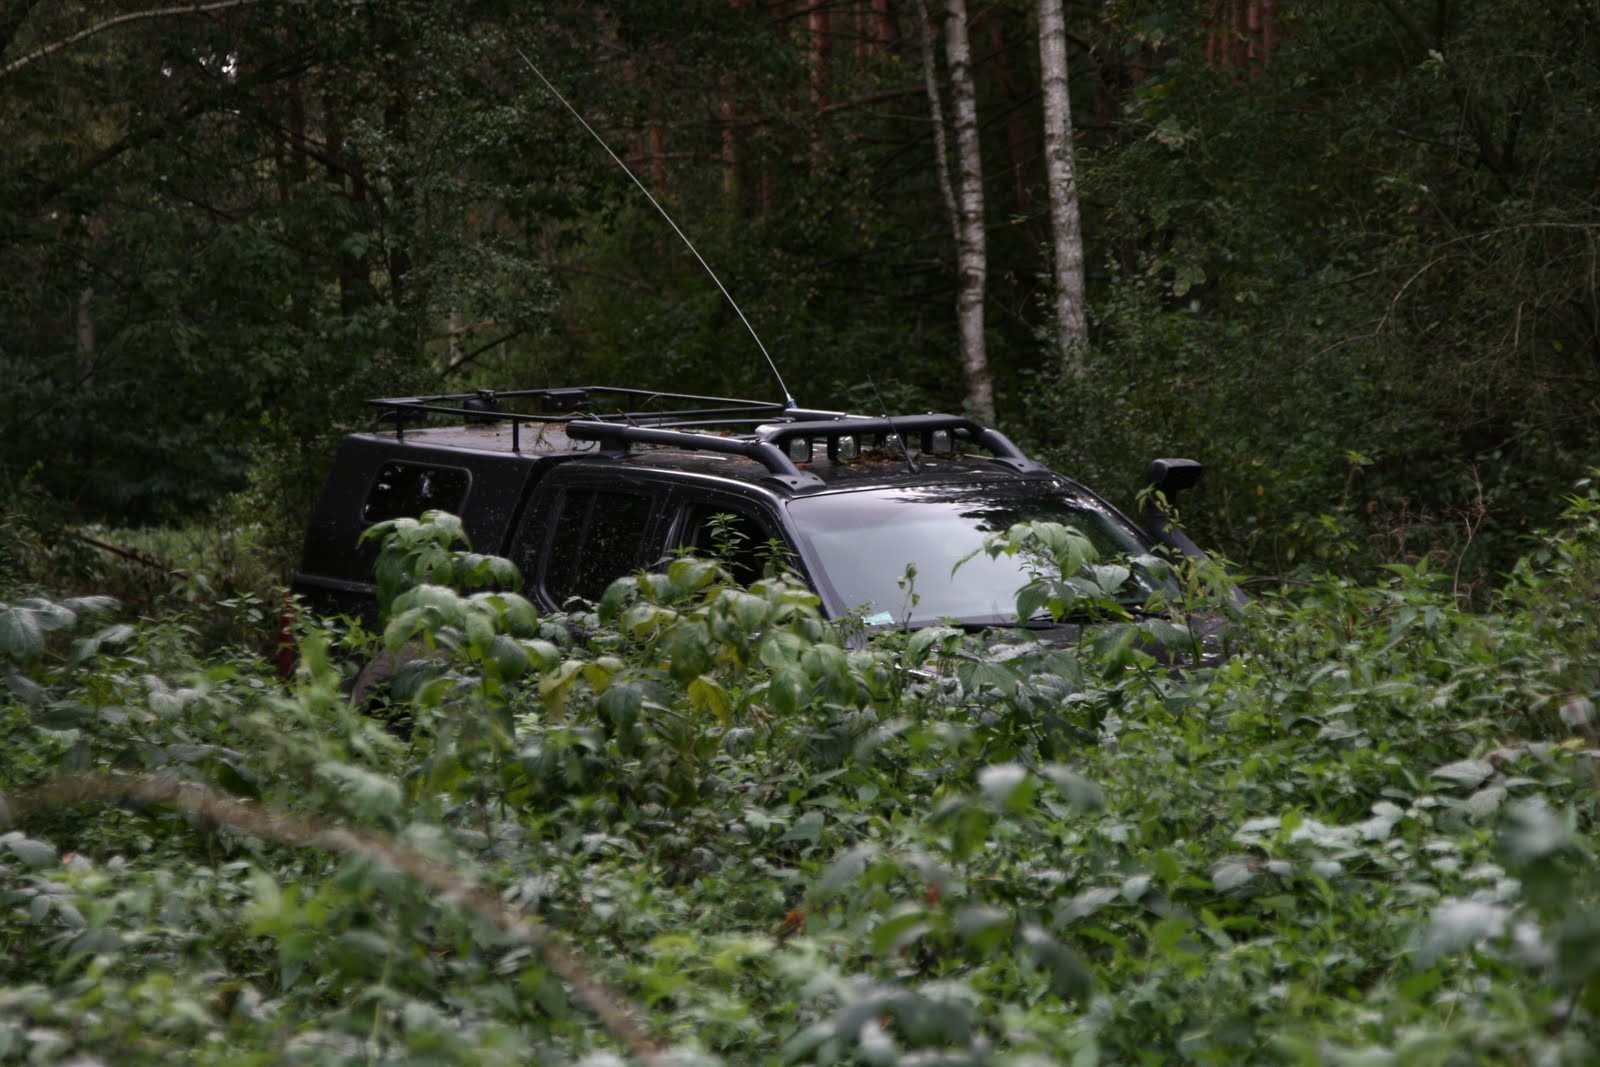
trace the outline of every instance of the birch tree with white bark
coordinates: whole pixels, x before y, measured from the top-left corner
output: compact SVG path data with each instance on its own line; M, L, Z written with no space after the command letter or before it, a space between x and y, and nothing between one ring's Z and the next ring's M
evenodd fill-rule
M1063 369L1070 378L1081 377L1084 371L1084 350L1087 340L1083 246L1068 77L1065 27L1061 0L1040 0L1038 23L1043 104L1045 158L1052 231L1055 307L1055 338Z
M987 260L982 171L975 88L972 75L965 0L945 0L945 42L951 89L951 108L954 119L956 166L957 312L959 342L970 411L980 421L994 420L993 386L985 347L984 314Z

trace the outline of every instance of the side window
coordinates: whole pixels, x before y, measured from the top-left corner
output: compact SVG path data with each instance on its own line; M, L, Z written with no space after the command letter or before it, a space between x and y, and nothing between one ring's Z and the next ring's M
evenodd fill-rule
M678 547L692 550L694 554L720 560L740 585L747 585L764 577L769 563L781 551L771 544L775 534L751 512L719 503L694 503L686 507L678 538Z
M401 517L419 517L427 510L444 510L459 515L470 484L470 474L466 469L397 462L387 462L380 467L363 505L362 520L365 525Z
M554 522L554 532L542 572L542 586L559 604L574 595L596 601L611 582L641 567L654 501L649 495L584 489L570 489L564 492ZM529 571L528 563L537 561L524 560L524 572Z

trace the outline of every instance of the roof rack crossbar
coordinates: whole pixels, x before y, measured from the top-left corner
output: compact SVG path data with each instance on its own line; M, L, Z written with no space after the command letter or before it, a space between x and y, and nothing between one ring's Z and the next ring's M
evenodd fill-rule
M773 401L604 386L575 386L571 387L512 390L481 390L474 392L422 395L373 399L370 403L381 406L446 405L458 406L472 400L508 400L534 398L558 402L573 408L590 407L592 397L641 398L646 401L663 400L710 406L715 410L734 408L783 411L783 404Z
M792 490L820 487L825 483L816 474L801 471L783 451L772 443L752 437L727 437L683 430L632 426L588 420L574 420L567 425L567 437L578 440L590 440L618 445L625 449L632 444L656 444L744 457L758 461L766 467L771 479Z
M578 418L654 426L714 425L720 423L755 423L781 414L784 407L776 402L608 387L579 387L378 398L367 402L378 411L378 420L395 424L397 434L403 437L407 424L425 421L430 416L453 416L471 422L506 422L512 424L514 437L520 423L561 424ZM668 400L694 405L670 409L606 410L592 400L601 396ZM542 412L513 411L502 408L502 400L541 399L549 406Z
M828 420L806 420L775 426L764 427L758 432L759 438L780 447L790 440L797 438L841 436L847 434L905 435L947 431L989 452L995 461L1023 473L1046 469L1029 457L1002 433L964 416L932 413L894 417L862 417L850 416Z

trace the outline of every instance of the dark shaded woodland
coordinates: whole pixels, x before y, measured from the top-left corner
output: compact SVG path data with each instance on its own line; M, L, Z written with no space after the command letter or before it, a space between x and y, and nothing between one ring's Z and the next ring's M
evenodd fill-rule
M283 516L285 555L336 432L362 420L361 398L387 393L599 381L770 396L778 391L737 318L689 253L517 56L526 51L650 185L729 285L805 404L955 409L967 401L955 330L955 251L930 105L921 46L933 34L934 86L950 120L941 9L922 19L911 0L728 0L617 4L241 0L172 6L7 0L0 25L0 359L9 387L0 409L6 477L78 519L140 524L214 511L248 488L251 512ZM1050 352L1053 308L1035 18L1030 3L984 0L968 6L988 255L984 328L1000 424L1066 471L1126 495L1151 454L1194 454L1211 468L1208 493L1189 517L1207 540L1259 573L1284 573L1306 560L1352 566L1432 558L1475 582L1495 574L1590 463L1600 375L1600 299L1597 295L1600 33L1593 1L1315 4L1265 0L1073 3L1065 10L1090 328L1082 377L1065 376Z

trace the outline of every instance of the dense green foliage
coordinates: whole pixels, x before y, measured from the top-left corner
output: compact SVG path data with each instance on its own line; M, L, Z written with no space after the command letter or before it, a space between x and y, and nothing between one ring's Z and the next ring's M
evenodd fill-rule
M1123 0L1068 9L1093 332L1081 381L1047 361L1047 261L1032 4L973 0L991 251L988 318L1002 424L1061 470L1130 491L1147 457L1188 453L1208 463L1208 489L1185 512L1199 539L1278 579L1237 609L1217 572L1187 572L1172 620L1117 620L1121 563L1089 561L1064 531L1017 530L990 546L1034 559L1024 610L1096 605L1108 623L1067 649L938 629L863 642L781 573L739 589L713 559L623 579L590 611L544 616L516 594L508 563L470 552L447 517L390 524L379 571L386 632L302 619L292 678L271 671L275 597L333 441L375 393L598 382L771 395L770 376L714 284L516 56L525 50L639 171L740 298L802 402L874 410L961 406L951 305L953 265L911 3L242 0L198 6L24 0L0 5L0 436L0 1062L981 1063L1587 1064L1599 1058L1600 497L1582 485L1600 388L1599 9L1594 0L1278 3L1272 49L1221 48L1223 3ZM1232 655L1195 670L1196 633L1220 621ZM399 669L352 701L357 666L378 657ZM104 529L207 514L179 531Z
M542 617L506 587L504 564L468 555L448 517L393 523L383 564L393 598L384 635L343 635L343 645L413 653L369 715L349 703L323 627L303 631L295 678L280 684L251 656L207 653L174 617L120 623L110 602L17 596L0 609L0 652L7 674L0 888L0 1059L32 1061L620 1063L618 1056L667 1063L1591 1063L1600 1048L1600 903L1595 884L1600 618L1600 496L1572 498L1566 531L1539 541L1483 614L1463 614L1441 575L1402 566L1372 589L1329 578L1231 610L1236 655L1212 669L1168 671L1115 622L1068 649L933 629L853 647L817 615L812 594L779 576L737 589L714 561L688 558L615 584L592 612ZM1040 581L1086 584L1037 555ZM1045 539L1066 567L1086 563L1065 538Z
M1051 409L1062 424L1085 426L1052 455L1132 480L1136 461L1159 450L1204 457L1222 492L1213 494L1212 536L1261 569L1282 574L1297 562L1451 561L1465 586L1492 580L1520 552L1516 538L1549 519L1551 505L1590 462L1600 320L1594 268L1600 224L1592 147L1600 138L1600 8L1592 3L1402 3L1281 5L1290 37L1263 70L1245 72L1203 64L1183 43L1184 19L1168 12L1126 24L1133 39L1167 43L1170 60L1130 96L1118 137L1085 163L1086 196L1101 210L1088 232L1106 248L1091 379ZM1325 514L1351 535L1327 537Z

